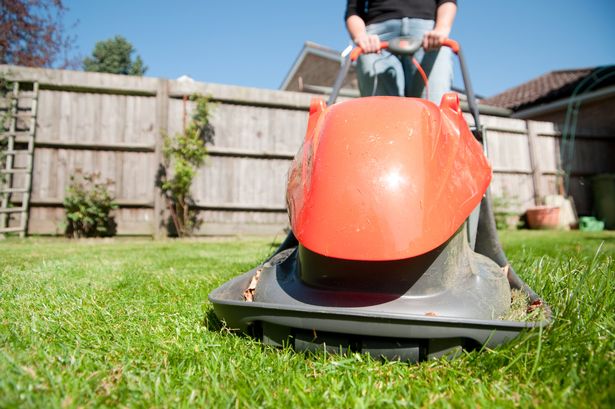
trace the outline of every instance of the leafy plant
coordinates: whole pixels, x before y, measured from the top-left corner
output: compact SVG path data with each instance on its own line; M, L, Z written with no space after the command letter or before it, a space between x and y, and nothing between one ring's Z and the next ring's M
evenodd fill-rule
M70 183L64 201L64 207L66 211L66 235L73 238L88 237L106 237L115 235L117 225L111 212L118 207L108 189L114 184L110 179L100 183L100 173L84 173L77 171L70 179Z
M189 99L195 103L195 108L191 120L182 133L175 134L174 136L164 135L163 156L164 160L159 176L159 185L166 199L176 234L181 237L190 236L201 224L193 207L194 201L191 195L190 189L198 168L203 165L207 154L206 143L213 142L214 130L210 122L212 107L209 97L197 94L193 94Z
M519 222L519 214L518 210L519 204L518 200L514 197L509 196L506 192L501 196L493 196L493 208L496 225L497 230L513 229L517 229Z

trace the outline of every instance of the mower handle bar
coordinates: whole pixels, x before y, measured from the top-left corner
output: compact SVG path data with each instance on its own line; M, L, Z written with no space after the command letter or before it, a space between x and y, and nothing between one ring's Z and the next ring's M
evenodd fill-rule
M418 41L412 42L412 39L400 37L402 38L396 38L390 41L380 41L380 50L389 49L395 54L406 55L411 55L421 48L422 41ZM455 54L459 54L460 47L457 41L450 39L444 39L442 45L450 48ZM358 57L364 53L363 49L357 45L350 53L350 60L354 63L358 58Z
M478 139L482 140L478 106L476 100L463 54L460 46L457 41L450 39L446 39L442 42L442 46L448 47L456 54L458 58L463 79L469 108L470 112L473 117L476 130L476 134ZM405 37L401 37L386 41L381 41L380 45L380 49L388 49L393 52L403 55L412 55L421 47L422 41ZM343 63L330 95L327 105L332 105L335 101L352 62L356 61L363 51L360 47L355 47L350 53Z

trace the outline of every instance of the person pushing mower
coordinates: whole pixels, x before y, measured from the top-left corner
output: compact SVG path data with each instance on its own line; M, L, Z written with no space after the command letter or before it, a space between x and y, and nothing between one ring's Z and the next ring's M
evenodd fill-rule
M345 15L347 29L354 43L364 51L357 63L357 74L361 96L383 95L394 96L419 97L428 99L438 104L444 94L451 90L453 71L453 54L450 48L440 46L449 36L457 10L456 0L348 0ZM380 42L390 40L397 37L409 37L422 38L422 49L418 50L414 56L422 66L429 79L429 95L427 95L424 82L420 79L418 70L409 59L396 56L385 50L381 51Z

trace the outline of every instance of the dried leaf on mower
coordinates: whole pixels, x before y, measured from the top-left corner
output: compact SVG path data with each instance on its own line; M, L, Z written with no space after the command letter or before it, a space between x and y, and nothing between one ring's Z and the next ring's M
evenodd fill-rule
M527 309L527 312L528 314L542 307L543 305L543 304L542 300L537 300L533 302L532 302Z
M510 269L510 265L508 264L504 265L506 266L501 267L502 271L504 275L504 276L508 277L509 269Z
M248 288L244 291L243 296L245 301L248 302L253 302L254 300L254 293L259 280L262 269L263 268L261 268L257 270L255 274L250 281Z

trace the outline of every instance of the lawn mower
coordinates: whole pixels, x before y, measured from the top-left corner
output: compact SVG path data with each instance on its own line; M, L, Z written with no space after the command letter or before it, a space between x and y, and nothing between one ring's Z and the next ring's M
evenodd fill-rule
M258 266L220 286L209 295L216 315L228 325L260 339L266 345L294 347L297 351L362 352L381 358L416 361L458 354L462 350L496 346L517 336L523 329L546 325L551 321L548 307L517 275L508 262L498 241L488 188L493 173L482 148L478 109L461 50L457 42L448 39L444 44L457 53L475 129L470 129L462 114L457 93L445 93L439 106L426 99L378 96L360 98L334 103L351 64L363 51L357 47L345 58L327 104L321 98L312 99L305 139L291 165L288 176L287 202L291 231L273 255ZM518 289L527 295L529 307L545 308L546 316L537 323L503 320L511 305L511 289ZM421 47L421 40L401 37L382 43L382 47L402 58L411 58L422 72L412 55Z

